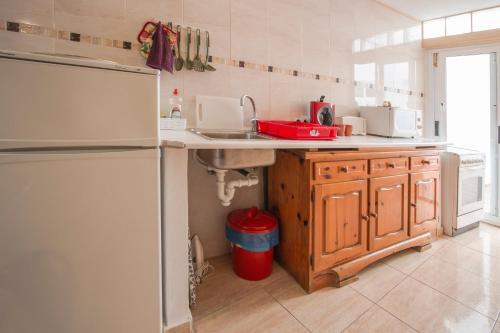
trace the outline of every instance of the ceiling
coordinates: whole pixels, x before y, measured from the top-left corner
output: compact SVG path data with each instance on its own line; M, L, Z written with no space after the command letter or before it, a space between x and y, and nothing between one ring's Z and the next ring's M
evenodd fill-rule
M435 18L481 9L496 6L500 6L500 0L377 0L377 1L393 8L407 15L422 21Z

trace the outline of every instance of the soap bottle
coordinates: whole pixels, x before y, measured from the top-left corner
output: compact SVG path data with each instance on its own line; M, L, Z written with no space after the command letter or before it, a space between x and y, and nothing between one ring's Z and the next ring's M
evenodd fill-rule
M181 118L182 101L182 97L179 96L179 93L177 88L175 88L173 92L172 96L169 100L170 110L170 118Z

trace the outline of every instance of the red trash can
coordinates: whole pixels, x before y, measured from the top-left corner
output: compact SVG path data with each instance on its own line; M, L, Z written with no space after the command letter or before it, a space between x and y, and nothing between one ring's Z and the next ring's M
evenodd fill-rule
M264 279L270 275L272 271L273 259L273 248L279 243L278 224L276 219L270 212L262 211L255 207L249 209L235 210L228 215L226 227L226 235L228 239L232 244L232 263L234 272L243 279L255 281Z

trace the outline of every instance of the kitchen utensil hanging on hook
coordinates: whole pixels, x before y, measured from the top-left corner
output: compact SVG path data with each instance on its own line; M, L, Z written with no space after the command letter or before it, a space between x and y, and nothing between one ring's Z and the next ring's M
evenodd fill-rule
M181 54L181 39L182 29L180 25L177 25L176 29L177 37L177 46L175 62L175 67L176 71L181 71L184 65L184 61Z
M206 31L206 57L204 65L205 70L210 71L216 71L216 70L213 66L208 63L209 58L209 54L210 40L209 33L210 32Z
M193 68L193 62L190 58L191 39L191 27L188 27L187 30L187 53L185 65L188 70L192 70Z
M201 35L200 37L201 32L200 29L196 29L196 53L195 57L193 61L194 70L199 72L203 72L205 70L204 65L201 60L200 55Z

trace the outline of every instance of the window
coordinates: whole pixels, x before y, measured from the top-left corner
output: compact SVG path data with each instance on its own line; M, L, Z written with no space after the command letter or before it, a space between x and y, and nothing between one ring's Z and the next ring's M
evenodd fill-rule
M500 28L500 8L495 8L474 12L472 14L472 23L473 31L481 31L495 29Z
M422 23L423 39L437 38L440 37L457 35L489 30L500 29L500 6L497 7L481 10L445 17L430 20Z
M445 20L446 19L442 18L440 19L432 20L424 22L423 25L423 38L427 39L428 38L433 38L446 36L445 35L446 30L445 25Z
M471 13L459 15L454 16L446 17L446 36L456 35L460 34L469 33L471 32Z

